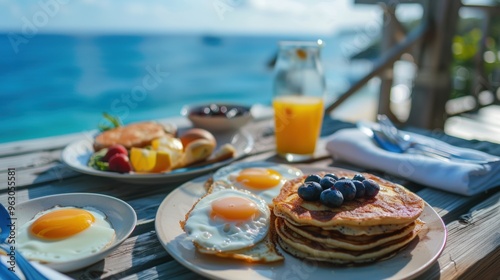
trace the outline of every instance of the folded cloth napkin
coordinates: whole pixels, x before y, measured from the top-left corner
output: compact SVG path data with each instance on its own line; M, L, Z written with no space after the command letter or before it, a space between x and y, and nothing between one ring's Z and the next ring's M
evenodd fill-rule
M485 164L467 163L455 161L445 161L419 154L399 153L389 152L377 146L371 138L356 128L339 130L327 138L326 148L335 160L347 162L364 168L382 171L395 176L404 178L417 183L458 194L470 196L500 185L500 162L496 162ZM478 156L492 156L482 152L452 146L456 150L469 154L474 153ZM441 141L420 135L417 139L428 142L435 141L435 145L449 145Z

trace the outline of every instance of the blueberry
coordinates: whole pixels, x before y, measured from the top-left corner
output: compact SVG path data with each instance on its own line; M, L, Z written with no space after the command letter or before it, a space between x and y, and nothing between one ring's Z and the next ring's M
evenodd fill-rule
M303 200L310 201L315 201L319 200L321 193L323 190L320 184L316 182L306 182L298 188L298 194Z
M333 187L336 181L336 180L331 177L327 177L325 176L319 182L323 190L325 190L329 188Z
M356 188L353 182L352 181L348 179L343 179L345 180L341 180L337 181L334 185L334 188L338 189L342 194L344 198L345 201L349 201L354 199L356 194Z
M347 180L348 178L344 176L343 176L338 179L339 180Z
M334 179L335 181L339 180L338 176L337 176L333 173L327 173L329 174L325 174L324 177L330 177Z
M320 200L323 205L330 207L337 207L341 206L344 200L342 193L339 190L330 188L323 191L320 196Z
M315 182L320 183L321 178L322 180L321 176L320 176L316 174L312 174L306 177L305 182Z
M352 181L354 184L356 188L356 193L355 198L360 198L365 196L365 187L361 181L355 180L353 179Z
M380 186L374 181L370 179L367 179L362 182L365 187L365 196L370 198L375 197L378 193L380 189Z
M353 180L361 182L365 180L365 177L361 174L357 173L359 174L355 174L352 179Z

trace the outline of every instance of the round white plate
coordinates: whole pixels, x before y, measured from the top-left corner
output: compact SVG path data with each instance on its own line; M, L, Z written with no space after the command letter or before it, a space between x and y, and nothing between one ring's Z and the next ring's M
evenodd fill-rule
M109 196L99 194L83 193L70 193L68 194L53 195L38 198L19 203L16 207L15 217L19 227L31 220L37 213L51 208L57 205L59 206L92 207L104 213L111 224L115 231L115 238L112 244L104 250L96 253L76 260L63 262L44 264L47 266L61 272L68 272L80 269L102 260L121 244L131 234L135 227L137 222L137 217L133 208L125 202L119 199Z
M180 227L179 222L185 219L185 214L190 210L192 206L205 192L203 184L209 176L204 176L185 183L170 193L160 205L156 216L155 225L157 235L161 243L173 258L191 270L209 278L218 279L285 279L289 278L312 279L403 279L414 278L423 272L435 262L444 248L446 241L446 228L439 215L427 204L420 218L426 223L426 229L402 251L392 258L384 261L380 261L366 266L344 267L330 266L312 261L303 261L292 256L280 249L285 257L284 263L266 264L249 264L233 260L204 255L196 252L194 246ZM302 168L304 173L312 173L320 171L316 168Z
M124 174L113 172L103 171L97 170L87 165L92 153L94 152L92 139L81 140L68 145L62 152L62 161L75 171L91 175L111 178L129 183L142 184L154 184L170 182L175 182L190 179L228 164L233 161L249 153L253 148L254 141L251 135L245 131L242 130L228 134L215 135L218 144L230 143L236 148L236 157L223 161L197 167L182 168L174 170L170 172L162 173L143 174L129 173Z

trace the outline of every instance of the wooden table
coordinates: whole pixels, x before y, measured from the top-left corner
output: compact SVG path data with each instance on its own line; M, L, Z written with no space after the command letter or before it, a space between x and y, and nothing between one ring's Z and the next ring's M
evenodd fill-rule
M138 217L138 224L130 237L116 250L104 260L81 270L66 274L76 279L197 279L204 278L181 265L171 257L158 241L154 227L155 217L158 206L170 192L183 182L159 186L137 187L109 179L80 174L71 170L61 162L60 157L63 148L68 144L83 137L82 133L57 137L9 143L0 145L0 162L2 178L0 201L4 206L7 201L7 173L9 168L15 169L15 181L17 188L15 194L17 203L47 195L78 192L98 193L114 196L127 202L135 209ZM500 210L500 193L497 189L471 197L465 197L414 184L382 173L363 169L333 161L324 151L324 138L320 143L315 159L306 164L317 167L341 167L361 171L371 172L387 179L401 183L416 193L431 205L442 218L446 225L448 233L448 238L446 246L438 261L418 279L500 279ZM260 120L249 124L246 128L255 138L255 146L250 155L241 161L263 160L281 162L274 154L274 140L270 132L270 120ZM190 125L184 118L174 120L181 126Z

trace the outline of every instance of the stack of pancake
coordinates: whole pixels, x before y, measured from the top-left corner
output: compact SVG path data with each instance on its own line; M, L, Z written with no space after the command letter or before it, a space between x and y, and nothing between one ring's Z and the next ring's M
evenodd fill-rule
M307 175L288 182L284 185L280 193L274 200L275 228L277 235L277 242L285 251L298 258L337 264L357 264L368 263L391 257L413 240L424 227L424 222L418 219L424 209L424 201L416 195L401 186L369 174L364 174L366 179L375 180L380 186L380 191L375 198L357 198L351 201L344 202L340 207L330 208L323 205L318 201L304 201L297 195L297 189L304 181ZM351 178L355 173L339 171L336 175ZM320 177L326 173L319 173Z

